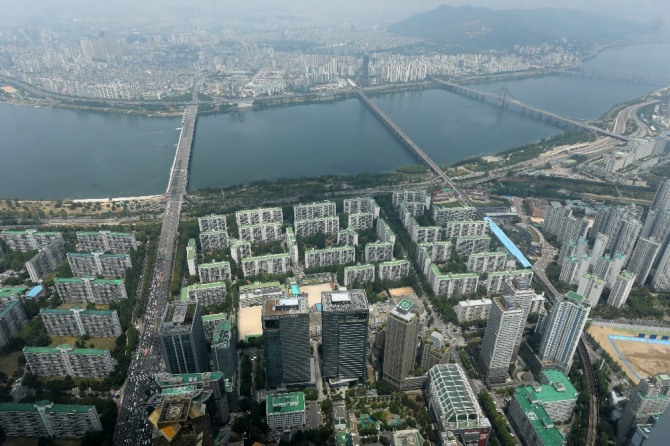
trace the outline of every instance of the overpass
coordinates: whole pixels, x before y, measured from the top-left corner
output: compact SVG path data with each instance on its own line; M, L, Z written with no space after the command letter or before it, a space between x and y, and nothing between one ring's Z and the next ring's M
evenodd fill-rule
M613 138L621 141L628 142L631 138L586 123L580 120L564 116L525 104L517 100L504 95L500 96L490 92L484 92L439 79L433 79L438 85L449 91L463 96L506 109L512 108L517 111L522 115L563 128L580 128L604 136Z
M610 70L596 70L580 68L564 70L556 72L557 76L572 77L617 82L637 84L644 84L658 86L666 86L670 85L670 77L665 75L660 74L638 73L622 72Z
M188 180L188 170L198 111L197 104L186 107L181 131L166 193L166 204L161 232L157 244L156 258L153 269L143 273L151 275L150 290L144 319L134 321L141 328L136 352L146 352L132 357L128 372L128 376L120 399L121 408L112 443L116 446L137 446L148 445L151 434L144 405L140 401L150 389L153 374L164 371L161 361L160 346L157 334L164 308L169 297L172 271L176 248L177 233L182 205Z

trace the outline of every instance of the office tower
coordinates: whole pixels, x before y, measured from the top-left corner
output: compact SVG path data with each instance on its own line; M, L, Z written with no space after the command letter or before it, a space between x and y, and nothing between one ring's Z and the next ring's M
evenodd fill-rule
M621 308L625 303L629 295L635 280L635 275L628 271L623 271L617 278L612 288L607 302L608 304L617 308Z
M656 291L660 291L665 292L670 291L670 245L666 245L663 255L652 280L652 288Z
M95 405L61 405L45 400L32 403L0 403L0 425L3 429L5 434L10 437L38 437L77 438L84 437L87 432L102 431L102 426Z
M204 405L188 397L175 396L167 399L157 406L148 418L149 422L154 430L151 442L152 446L214 446L211 424Z
M549 316L545 325L539 353L540 358L545 361L550 361L566 373L570 370L574 354L590 311L590 306L578 293L568 292L566 296L552 307Z
M512 296L494 298L486 327L481 349L481 362L484 372L484 379L487 384L491 385L504 383L508 376L508 369L513 355L518 334L525 323L523 310L516 302Z
M651 268L657 256L660 249L660 244L651 238L640 238L637 243L630 257L627 269L636 275L635 282L637 284L643 285L645 283Z
M438 364L429 370L428 375L427 393L428 397L428 407L436 422L438 430L440 436L449 432L460 441L461 446L485 446L491 429L490 421L484 415L467 377L461 366L457 364Z
M631 252L642 229L642 224L636 219L627 218L623 220L618 233L616 241L613 245L612 252L620 252L627 253Z
M416 356L419 327L419 317L413 310L414 305L410 300L401 299L388 315L387 322L384 353L383 374L384 380L398 389L402 388L403 381L414 368Z
M630 398L626 404L624 411L618 423L617 445L627 445L636 425L642 421L647 419L652 415L661 415L670 404L670 377L666 374L658 374L653 376L642 379L633 390Z
M365 376L366 368L367 344L369 313L368 302L364 291L355 289L338 292L322 292L321 300L322 306L322 374L324 378L328 378L333 382L343 382L361 379Z
M658 188L656 192L651 206L651 210L657 211L661 211L670 208L670 180L665 180L660 183Z
M174 374L204 372L208 371L208 361L205 343L203 324L198 303L193 301L174 301L167 304L162 317L159 334L163 356L168 371Z
M219 323L213 332L211 346L213 361L213 370L222 372L226 379L233 380L237 371L237 357L236 340L234 339L231 320L229 320Z
M309 317L306 296L299 295L292 298L273 298L265 300L262 306L262 321L264 350L266 365L267 387L272 388L278 388L285 384L310 382L310 354L309 331Z

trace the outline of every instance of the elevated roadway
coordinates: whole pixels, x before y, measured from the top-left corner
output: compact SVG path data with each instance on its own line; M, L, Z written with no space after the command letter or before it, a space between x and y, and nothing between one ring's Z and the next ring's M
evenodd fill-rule
M166 205L162 227L158 241L156 258L153 270L145 272L152 275L151 288L143 321L140 322L141 326L138 347L129 367L127 380L122 392L120 413L115 432L113 445L118 446L149 446L151 430L147 420L146 410L142 400L147 400L150 393L153 373L165 371L160 352L160 344L157 334L161 317L170 293L171 274L176 247L177 233L182 205L188 180L188 169L198 111L197 104L186 107L181 132L166 194Z
M639 84L644 84L658 86L666 86L670 85L670 76L659 74L622 72L610 70L598 70L579 68L559 71L556 73L561 76L573 77L617 82Z
M564 128L579 128L587 130L593 133L623 141L628 142L631 138L627 136L594 126L580 120L564 116L525 104L515 99L508 97L502 97L490 92L485 92L459 85L455 83L438 79L433 79L438 85L451 92L505 109L513 109L525 116L542 121Z

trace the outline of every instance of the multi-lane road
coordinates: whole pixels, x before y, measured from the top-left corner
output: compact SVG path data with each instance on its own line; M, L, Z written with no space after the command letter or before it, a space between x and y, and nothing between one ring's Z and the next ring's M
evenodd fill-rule
M166 194L166 205L163 222L157 248L156 260L152 272L151 288L144 317L138 323L140 330L140 336L136 355L132 359L128 372L128 377L121 396L121 409L114 437L114 445L137 446L150 445L151 428L147 421L147 415L144 400L148 399L152 383L151 377L154 373L163 372L165 368L161 357L159 341L157 334L161 317L169 295L172 268L175 251L180 214L188 180L188 169L197 116L198 107L194 105L186 108L182 124L182 128Z

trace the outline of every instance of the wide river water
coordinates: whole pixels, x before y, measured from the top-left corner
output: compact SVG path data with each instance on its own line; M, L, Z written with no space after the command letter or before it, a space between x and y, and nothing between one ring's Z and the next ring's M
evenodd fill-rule
M179 119L146 117L15 106L0 103L0 130L4 139L0 147L0 198L47 199L72 198L93 198L161 194L165 189L178 135ZM199 117L192 157L189 189L217 187L264 179L332 174L350 174L391 171L400 166L416 162L357 99L335 102ZM560 129L440 90L377 95L372 99L438 163L448 163L484 153L495 153L557 134ZM652 90L651 86L552 76L474 85L475 88L498 92L505 86L514 98L568 116L591 119L597 118L615 104L638 97ZM607 50L585 64L586 68L646 73L670 73L670 44L658 45L618 47Z

